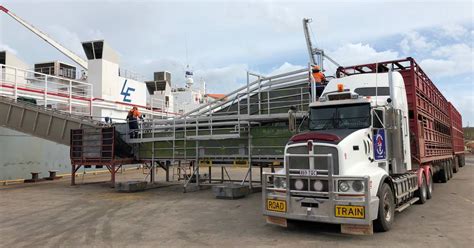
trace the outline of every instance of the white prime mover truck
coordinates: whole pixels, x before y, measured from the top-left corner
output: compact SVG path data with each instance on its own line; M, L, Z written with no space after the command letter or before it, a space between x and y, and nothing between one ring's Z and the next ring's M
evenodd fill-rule
M460 138L456 134L462 122L459 114L452 105L443 96L412 58L341 68L336 72L338 77L331 80L318 100L310 104L308 119L309 131L293 136L285 146L284 167L275 173L265 173L262 190L263 213L268 223L286 226L288 220L298 220L341 224L341 231L345 233L356 233L369 234L375 231L386 231L391 228L396 212L400 212L416 202L423 203L432 197L433 179L445 183L464 162L463 153L456 148Z

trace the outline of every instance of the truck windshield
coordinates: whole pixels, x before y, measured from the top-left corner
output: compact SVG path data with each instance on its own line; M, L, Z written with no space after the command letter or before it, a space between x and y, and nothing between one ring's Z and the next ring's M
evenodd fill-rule
M363 103L365 104L347 105L328 106L320 107L315 107L311 108L310 113L309 129L312 130L339 129L354 129L365 128L370 126L370 103Z

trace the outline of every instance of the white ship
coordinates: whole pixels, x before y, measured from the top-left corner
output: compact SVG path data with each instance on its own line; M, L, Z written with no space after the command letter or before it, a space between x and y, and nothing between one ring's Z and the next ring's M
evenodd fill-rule
M64 54L81 67L80 69L66 63L58 61L37 64L30 66L16 56L6 51L0 52L0 96L30 101L48 108L52 108L78 115L89 116L94 119L103 121L124 122L128 111L135 105L148 118L172 118L183 114L208 102L204 81L195 86L191 69L187 70L184 79L185 87L173 87L170 72L155 72L153 80L144 82L136 75L120 68L120 60L117 52L112 49L104 40L99 40L83 42L82 46L87 60L85 60L20 18L1 5L0 10L7 14ZM58 170L62 172L70 171L69 152L69 147L0 127L0 180L8 180L29 177L30 172L39 172L47 174L49 170Z

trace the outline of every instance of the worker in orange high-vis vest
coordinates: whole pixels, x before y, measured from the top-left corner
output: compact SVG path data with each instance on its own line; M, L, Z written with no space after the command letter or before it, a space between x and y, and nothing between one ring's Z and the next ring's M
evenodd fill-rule
M314 65L312 69L312 74L314 79L317 84L319 83L320 84L325 83L326 79L324 73L323 73L318 65Z
M321 70L321 68L317 65L316 65L312 67L312 76L316 85L316 94L317 98L319 98L323 91L326 83L326 79L324 74ZM310 89L310 94L311 92L311 87Z
M141 114L138 110L138 108L134 106L128 113L126 120L128 121L130 132L130 138L137 138L138 134L137 129L138 131L138 118L142 118L141 115Z

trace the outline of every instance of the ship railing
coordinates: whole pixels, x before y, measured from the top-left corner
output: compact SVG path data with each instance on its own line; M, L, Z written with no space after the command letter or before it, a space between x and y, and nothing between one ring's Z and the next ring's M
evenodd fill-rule
M16 100L26 101L34 104L41 105L47 108L55 109L73 114L78 113L81 115L91 115L93 107L93 88L91 84L81 81L59 77L6 65L0 64L0 95L12 98Z

